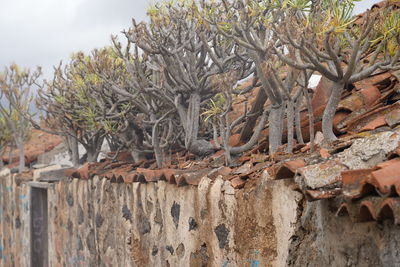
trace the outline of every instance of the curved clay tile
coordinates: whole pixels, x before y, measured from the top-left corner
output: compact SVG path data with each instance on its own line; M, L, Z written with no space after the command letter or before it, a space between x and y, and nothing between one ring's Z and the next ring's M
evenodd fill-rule
M393 189L397 189L399 184L400 184L400 161L396 160L395 162L393 159L389 165L385 167L372 172L371 175L371 183L377 188L379 193L382 194L387 195L393 193Z
M368 221L377 220L377 215L375 211L374 206L370 201L362 201L360 205L359 213L358 218L359 221L362 222Z
M359 169L357 170L348 170L341 172L341 175L343 187L343 195L348 198L358 198L372 191L373 193L375 187L368 184L369 179L371 174L374 169Z
M400 199L398 198L388 198L382 202L381 207L379 214L381 217L382 215L382 219L392 216L391 218L393 219L395 224L400 224Z
M359 222L359 208L357 203L345 202L341 204L341 205L336 213L336 216L349 216L352 222Z
M336 216L347 216L351 217L348 207L347 203L342 203L338 209L336 213Z
M287 161L281 164L276 165L276 167L271 167L271 172L270 174L275 180L282 179L294 178L294 177L296 173L299 168L305 167L305 161L302 159L297 159L299 160L295 160Z
M137 176L135 172L130 172L132 173L129 173L123 177L124 181L124 183L128 184L133 183L136 176Z
M341 194L342 190L339 188L334 188L336 189L322 190L305 190L305 192L306 196L309 201L314 201L318 200L325 199L333 198Z
M372 106L382 95L380 91L376 86L372 85L364 87L360 90L360 92L361 96L362 94L364 104L368 106Z
M390 202L386 203L382 203L382 207L379 212L378 215L378 219L381 220L390 219L394 221L395 219L394 212L392 208L392 206Z
M160 180L164 180L168 182L170 184L175 184L177 183L175 178L175 174L176 174L175 170L169 169L164 169L163 168L162 173L160 177Z

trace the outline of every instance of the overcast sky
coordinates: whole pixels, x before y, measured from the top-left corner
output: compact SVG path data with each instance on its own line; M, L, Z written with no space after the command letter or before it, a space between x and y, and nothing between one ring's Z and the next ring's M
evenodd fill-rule
M145 20L147 8L151 0L0 0L0 71L7 65L14 62L22 66L31 67L38 65L42 66L46 77L51 77L52 66L57 65L60 60L67 60L71 53L82 50L88 52L92 49L110 44L110 34L116 34L130 27L132 17L139 21ZM362 11L371 6L377 0L364 0L357 5L357 13Z

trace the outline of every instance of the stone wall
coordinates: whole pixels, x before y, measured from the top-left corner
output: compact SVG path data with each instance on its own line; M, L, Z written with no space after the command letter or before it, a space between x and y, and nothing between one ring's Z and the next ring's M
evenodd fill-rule
M198 187L192 186L179 187L164 182L141 184L112 183L108 180L96 178L89 180L66 179L53 184L46 184L48 204L48 266L264 266L400 266L399 243L400 229L389 222L354 224L347 218L334 216L335 201L306 202L300 193L294 190L295 186L291 180L268 181L263 179L248 182L244 189L236 190L220 177L214 180L203 178ZM0 266L29 266L31 258L29 186L18 178L7 175L0 178Z
M285 266L289 236L295 222L297 203L301 198L300 194L291 190L289 181L248 183L244 189L234 190L230 184L219 177L213 181L204 177L198 187L190 186L179 187L163 182L143 184L136 183L132 184L112 183L108 180L96 178L89 180L67 179L51 185L48 189L48 253L50 266ZM3 214L0 221L2 239L4 243L11 244L26 237L18 248L13 245L3 245L1 266L7 266L11 263L17 263L16 258L24 254L22 267L29 261L29 212L22 209L23 205L21 201L28 194L28 186L22 183L18 186L15 182L15 177L2 177L1 182L1 192L9 190L12 186L12 193L2 194ZM7 220L16 221L18 216L23 216L18 228L15 222L8 223ZM281 201L285 201L285 205L282 209ZM17 205L9 205L15 200Z
M347 266L358 266L362 267L367 266L400 266L400 227L389 220L380 223L374 222L353 223L348 216L340 217L335 216L333 211L336 211L339 201L331 200L317 201L319 202L304 203L304 209L297 223L296 230L292 238L292 242L290 246L289 258L287 262L287 266L307 266L311 267L328 266L336 267Z
M274 196L272 188L265 184L258 184L243 190L236 191L228 184L218 177L214 182L205 177L198 187L189 186L179 187L163 182L131 185L111 183L105 179L96 178L87 181L76 179L59 183L51 190L49 200L49 209L51 221L50 251L51 265L112 266L244 266L249 265L271 266L275 263L284 266L288 242L286 246L277 241L277 228L282 227L283 220L274 217L273 208L274 198L286 196L287 209L295 213L298 194L290 192L284 181L273 186L286 188L286 193ZM286 220L287 225L285 233L280 233L283 237L290 228L290 222ZM275 226L274 220L280 224Z
M2 170L4 171L0 171L0 266L29 266L30 260L30 242L29 205L29 187L18 179L12 178L9 175L9 171Z

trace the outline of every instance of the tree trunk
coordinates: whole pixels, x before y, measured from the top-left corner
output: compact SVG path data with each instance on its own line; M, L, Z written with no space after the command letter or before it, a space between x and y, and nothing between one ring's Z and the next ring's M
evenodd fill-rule
M276 152L279 146L282 145L282 127L283 123L282 121L283 109L283 105L278 105L280 106L272 106L271 109L269 117L269 153L270 155L275 152Z
M2 158L4 153L4 152L3 148L0 152L0 168L1 170L4 166L4 163Z
M287 153L292 153L293 151L294 133L294 128L293 130L294 122L294 104L292 100L288 100L287 103L287 135L288 133L287 140Z
M230 133L228 121L228 116L229 115L225 114L226 115L219 118L220 122L220 128L221 136L223 143L224 152L225 158L225 165L228 166L231 164L231 158L229 142L230 137Z
M96 162L99 154L99 152L96 147L91 147L87 149L87 161L90 162Z
M205 140L198 140L199 123L200 111L200 107L201 99L200 94L196 93L191 93L189 100L189 106L187 110L179 101L179 99L176 99L175 104L176 107L185 132L185 147L189 152L199 156L204 156L213 153L214 149L211 143Z
M344 87L344 84L340 82L335 82L332 87L331 94L326 107L323 114L322 121L322 128L323 134L325 141L330 142L337 140L337 138L333 131L333 121L336 110L339 103L341 99L341 94Z
M68 141L70 147L69 148L71 152L71 161L73 166L75 167L79 166L79 152L78 143L77 139L71 136L67 137L69 139L69 143Z
M131 151L131 155L135 163L137 163L144 159L141 152L136 150L137 149L134 149Z
M159 133L159 129L157 124L154 128L153 126L152 140L152 144L158 168L162 168L163 166L163 155L162 150L160 146Z
M199 94L195 93L194 93L190 95L189 101L189 105L187 113L187 118L186 120L187 126L186 128L187 130L185 134L185 145L186 149L190 149L191 146L196 139L197 141L199 126L200 106L201 98Z
M253 134L250 139L247 143L243 145L238 147L234 147L230 148L230 153L233 155L239 154L251 149L257 142L259 138L264 127L266 121L267 113L265 110L262 115L259 122L254 130Z
M297 99L295 107L295 120L296 134L297 142L300 144L304 144L304 141L302 133L301 124L301 118L300 114L301 110L300 111L301 107L302 98L303 94L300 94L300 95Z
M23 138L19 138L18 142L17 140L17 145L19 152L19 169L18 167L19 173L22 173L25 168L25 158L24 145Z
M314 117L312 105L311 97L307 90L307 88L303 88L304 91L303 92L306 99L307 109L309 121L309 126L310 144L310 151L313 152L314 152L314 142L315 136L314 121Z
M256 99L251 108L249 114L250 114L247 119L245 124L244 125L240 134L240 139L243 143L244 142L248 141L250 137L251 137L258 118L262 113L261 111L264 109L264 105L268 98L265 92L262 88L260 88L256 97Z

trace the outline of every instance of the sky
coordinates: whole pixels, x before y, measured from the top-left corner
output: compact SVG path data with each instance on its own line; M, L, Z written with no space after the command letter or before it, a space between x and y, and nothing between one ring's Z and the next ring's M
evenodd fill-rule
M67 61L71 54L78 51L90 52L90 50L110 44L110 34L117 34L130 27L132 18L141 21L146 19L146 10L152 0L0 0L0 71L6 66L12 63L16 63L21 66L33 68L38 65L42 66L45 78L51 78L53 66L58 64L60 60ZM357 4L355 13L359 13L370 7L377 0L363 0Z

